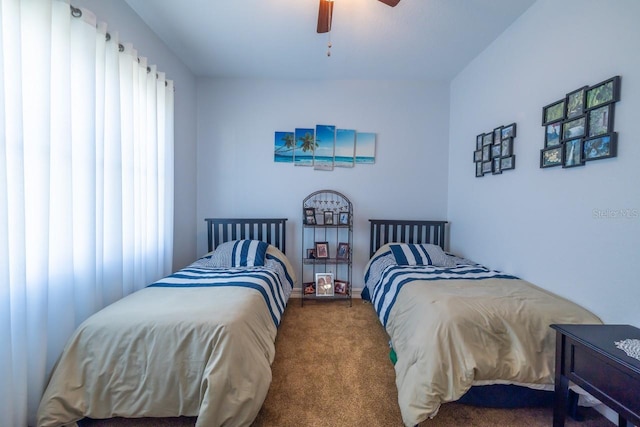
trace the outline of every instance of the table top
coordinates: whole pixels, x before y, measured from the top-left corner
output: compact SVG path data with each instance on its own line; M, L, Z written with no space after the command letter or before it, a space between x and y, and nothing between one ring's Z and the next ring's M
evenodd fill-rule
M555 324L550 327L561 332L565 335L574 339L584 345L594 350L640 374L640 360L634 358L627 355L625 351L616 347L615 342L627 339L636 339L640 340L640 329L630 325L605 325L599 324L595 325L587 324Z

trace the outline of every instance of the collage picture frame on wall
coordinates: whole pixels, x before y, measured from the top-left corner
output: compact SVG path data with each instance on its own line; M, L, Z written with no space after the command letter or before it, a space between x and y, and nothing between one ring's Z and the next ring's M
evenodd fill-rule
M506 170L510 170L515 168L515 158L513 146L514 139L516 136L516 122L507 125L494 128L492 132L483 133L476 136L476 148L473 154L473 160L475 164L475 177L481 177L487 174L492 174L497 175Z
M608 158L617 157L617 134L614 130L614 121L615 103L620 100L620 76L614 76L592 86L583 86L566 94L563 99L550 103L542 108L542 125L545 129L544 145L540 153L540 168L548 168L558 166L569 168L585 165L589 161Z

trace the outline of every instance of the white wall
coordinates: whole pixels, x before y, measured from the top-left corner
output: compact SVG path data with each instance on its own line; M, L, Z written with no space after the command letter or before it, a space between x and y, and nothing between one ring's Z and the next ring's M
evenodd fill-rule
M198 253L206 252L206 236L205 217L257 217L264 216L285 217L289 218L287 253L300 274L302 201L309 193L323 189L331 189L343 193L354 204L354 288L362 287L364 265L369 257L369 218L446 219L447 179L448 89L446 84L427 84L423 82L279 80L202 79L198 85ZM340 128L377 133L376 163L372 166L359 164L352 168L337 168L332 171L319 171L286 163L274 163L274 131L292 131L297 127L315 127L316 124L333 124Z
M165 72L167 78L174 81L175 89L174 105L175 109L175 152L174 163L175 173L174 246L173 265L175 270L184 266L193 261L196 256L195 240L196 236L196 174L195 170L196 156L196 79L191 72L146 25L124 0L73 0L74 6L88 9L96 15L98 22L106 22L110 33L118 32L120 42L131 42L141 56L147 57L150 64L156 64L159 71Z
M512 273L579 303L596 313L607 323L626 323L640 326L640 193L640 119L640 57L637 53L640 45L640 3L636 0L539 0L453 80L451 87L449 174L449 214L452 249L491 267ZM618 133L618 157L590 162L584 167L539 169L539 158L544 139L544 129L541 125L542 107L585 85L592 85L616 75L621 75L621 101L616 104L615 129ZM517 135L515 139L516 169L499 175L476 178L472 158L476 135L513 122L517 122ZM628 209L632 217L598 217L597 212L613 212Z

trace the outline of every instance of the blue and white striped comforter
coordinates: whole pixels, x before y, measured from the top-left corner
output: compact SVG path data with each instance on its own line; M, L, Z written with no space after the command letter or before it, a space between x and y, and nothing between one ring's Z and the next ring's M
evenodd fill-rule
M148 286L149 287L172 287L176 288L183 287L241 287L254 289L261 294L270 312L271 317L278 328L289 294L286 289L291 288L293 284L288 274L279 266L278 262L267 261L264 267L213 268L204 268L195 263Z
M397 296L404 285L416 280L432 281L439 280L480 280L490 278L517 279L517 277L488 269L482 266L465 264L447 268L432 266L404 266L392 264L384 268L372 287L371 301L382 324L386 327L390 312L396 302Z

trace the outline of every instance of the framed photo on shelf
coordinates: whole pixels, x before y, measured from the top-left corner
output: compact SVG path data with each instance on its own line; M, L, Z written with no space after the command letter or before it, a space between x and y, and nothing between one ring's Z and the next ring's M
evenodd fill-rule
M563 99L543 107L542 125L544 126L551 123L559 121L565 118L565 99Z
M588 161L606 158L615 157L616 155L617 133L613 133L609 134L587 139L584 142L584 146L583 150L584 154L584 159Z
M308 225L316 225L315 214L315 209L313 208L305 208L303 209L304 217L304 223Z
M339 243L338 246L336 254L336 259L345 260L349 259L349 244L347 243Z
M315 249L311 248L306 250L306 255L307 259L315 259Z
M305 295L311 295L316 293L316 289L315 282L305 282L303 286L303 291Z
M315 273L315 280L316 296L334 296L334 288L333 273Z
M315 258L318 259L322 259L329 258L328 242L315 242Z
M558 146L553 146L545 148L541 150L540 163L540 168L545 168L557 166L562 166L562 148L564 148L560 145Z
M327 225L333 225L333 212L331 211L325 211L324 214L324 224Z
M349 223L349 212L340 212L339 215L339 224L342 225L348 225Z
M585 100L585 96L586 90L589 86L585 86L581 88L567 94L566 99L566 119L568 119L579 116L584 114Z
M563 152L562 167L567 168L579 166L584 166L585 162L583 156L583 139L579 138L566 141L563 145Z
M335 281L334 279L334 288L335 294L347 295L348 286L348 282L336 279Z

